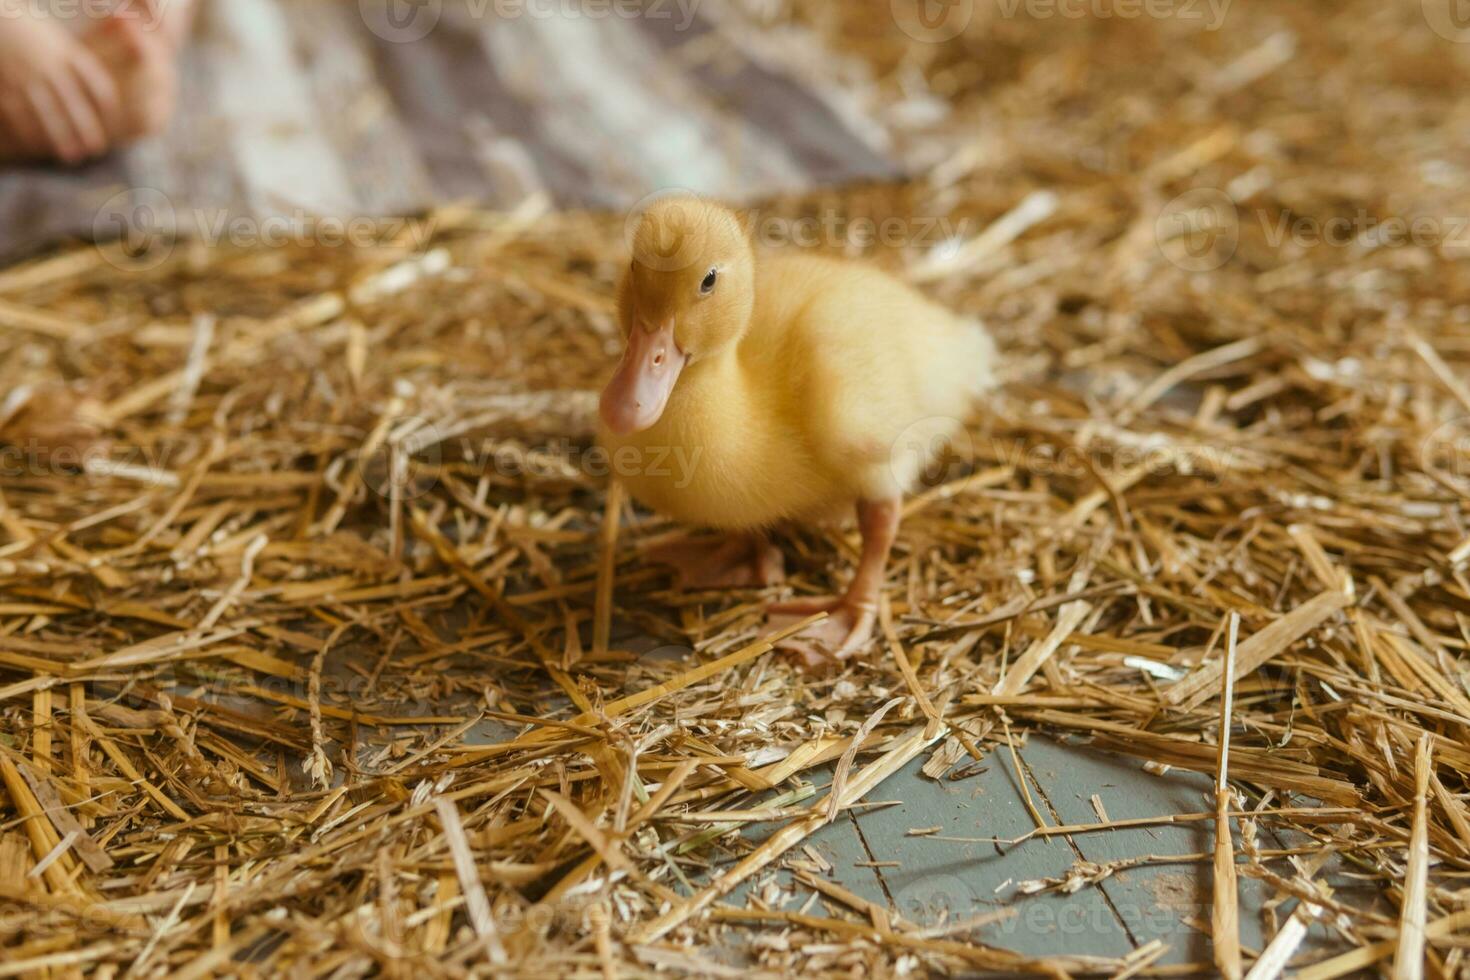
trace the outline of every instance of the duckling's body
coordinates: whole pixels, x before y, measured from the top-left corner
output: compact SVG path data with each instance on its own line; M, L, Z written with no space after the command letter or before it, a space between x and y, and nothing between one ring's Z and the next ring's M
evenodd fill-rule
M628 342L622 362L602 395L602 437L619 478L637 501L682 522L730 531L728 541L715 547L696 540L665 550L660 557L679 568L684 585L764 585L779 573L779 561L762 532L780 521L823 521L857 511L863 556L849 590L838 598L779 603L769 607L773 617L832 612L815 634L802 634L836 657L847 656L869 637L887 555L897 530L901 498L967 416L976 397L991 385L995 348L979 323L962 320L905 284L873 267L792 252L755 253L735 214L718 206L680 198L645 212L634 240L634 259L618 290L619 319ZM816 662L810 643L798 646Z
M613 453L630 446L646 461L677 446L688 466L630 466L622 481L636 500L684 523L730 530L760 530L785 520L820 521L848 516L859 499L879 500L901 496L970 411L974 398L990 384L993 347L980 325L963 320L877 269L815 256L768 254L757 257L754 304L748 332L729 354L692 363L682 373L659 420L647 429L623 436L604 431L605 446Z

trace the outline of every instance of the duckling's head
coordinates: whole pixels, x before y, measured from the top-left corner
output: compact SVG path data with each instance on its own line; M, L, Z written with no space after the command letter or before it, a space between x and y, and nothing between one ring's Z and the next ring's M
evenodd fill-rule
M620 299L620 325L627 342L621 362L603 392L600 404L602 420L614 433L624 435L651 427L661 416L683 370L689 365L733 350L749 325L754 299L754 260L749 236L736 213L729 208L690 197L660 199L643 211L632 237L632 260L624 279Z

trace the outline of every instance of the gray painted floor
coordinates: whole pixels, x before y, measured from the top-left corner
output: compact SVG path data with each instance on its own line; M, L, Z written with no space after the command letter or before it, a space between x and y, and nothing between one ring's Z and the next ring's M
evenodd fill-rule
M855 808L807 842L833 868L827 878L921 926L957 924L976 917L991 920L956 934L1024 954L1119 956L1157 939L1168 947L1157 965L1211 964L1209 929L1212 877L1208 859L1132 866L1067 893L1056 887L1028 895L1028 883L1065 877L1080 861L1101 865L1149 856L1208 855L1214 845L1211 821L1037 838L1011 845L992 843L988 838L1015 839L1034 828L1008 751L991 752L979 770L961 779L934 781L921 775L922 756L892 777L863 802L897 804ZM1037 807L1050 825L1099 822L1090 800L1096 793L1111 820L1211 811L1210 778L1176 769L1158 777L1145 771L1138 760L1034 735L1017 750ZM1296 904L1290 900L1271 911L1273 888L1244 875L1239 879L1240 939L1247 951L1259 951ZM784 909L800 909L812 894L788 869L766 873L727 901L741 906L750 890L769 900L774 881L790 893ZM1313 926L1299 956L1309 962L1346 947L1319 924ZM1372 902L1374 893L1357 888L1340 867L1327 869L1340 899ZM1262 836L1263 849L1301 844ZM942 830L917 837L908 832L938 826ZM1286 864L1277 861L1274 870L1289 874Z
M921 927L955 925L980 917L985 924L953 932L994 946L1029 955L1121 956L1156 939L1168 947L1156 965L1209 964L1212 877L1208 857L1126 868L1068 891L1035 883L1062 879L1085 862L1101 866L1151 856L1208 855L1213 847L1213 821L1051 836L1005 845L1035 828L1011 754L1003 749L991 751L979 765L963 760L950 774L963 777L932 780L922 775L923 754L777 864L732 893L722 904L743 908L752 897L788 910L802 909L814 893L798 881L788 862L810 863L812 851L831 867L821 876ZM1176 768L1158 776L1145 770L1140 760L1034 734L1016 747L1036 807L1048 826L1090 824L1101 820L1091 800L1095 794L1110 821L1212 811L1211 778ZM1244 875L1239 879L1240 939L1247 951L1259 951L1296 904L1291 899L1273 910L1274 889ZM1341 901L1367 906L1384 900L1370 882L1356 882L1347 868L1330 864L1321 872ZM346 645L324 665L329 689L341 694L362 680L347 664L372 660ZM363 728L357 754L360 763L379 753L384 739L418 734L427 745L445 733L432 725L424 730ZM1298 962L1314 961L1347 948L1320 923L1313 925ZM519 729L486 719L462 735L463 744L494 744L513 738ZM648 658L680 658L689 651L648 640L621 643ZM418 706L426 711L472 716L477 708L468 693L461 698ZM728 841L715 846L714 872L742 856ZM829 767L804 774L821 799L832 774ZM733 963L743 958L738 943L747 930L735 929L722 956ZM752 846L781 825L757 823L742 835ZM1262 833L1260 848L1300 846L1307 840L1284 840ZM818 915L824 902L844 917L849 911L818 895ZM566 707L559 696L548 689L545 704ZM1272 870L1289 875L1289 866L1278 860ZM231 705L249 712L250 702Z

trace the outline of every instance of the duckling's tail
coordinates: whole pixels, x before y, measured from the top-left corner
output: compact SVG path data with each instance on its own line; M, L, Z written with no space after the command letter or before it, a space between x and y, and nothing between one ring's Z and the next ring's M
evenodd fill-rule
M935 336L924 363L920 383L920 403L930 416L953 418L956 425L970 414L979 398L997 385L997 349L985 326L977 319L951 318L945 329Z
M959 321L963 337L963 369L969 373L966 387L972 397L979 397L996 386L998 353L995 343L984 323L979 318L970 318Z

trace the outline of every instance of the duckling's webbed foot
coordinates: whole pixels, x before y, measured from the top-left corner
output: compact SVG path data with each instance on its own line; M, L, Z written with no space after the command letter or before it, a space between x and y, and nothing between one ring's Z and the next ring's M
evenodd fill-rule
M768 541L762 533L733 533L723 538L709 537L688 537L652 547L647 553L650 560L673 567L675 571L675 587L688 590L730 588L754 588L779 583L784 579L784 565L780 551Z
M829 616L811 627L781 641L776 648L797 654L802 668L810 670L826 669L863 648L872 637L888 554L895 539L900 516L900 503L896 500L865 501L857 504L859 527L863 541L862 553L856 573L846 592L841 596L798 599L774 603L767 607L767 632L775 632L818 612L828 612Z
M861 649L871 638L876 620L876 604L865 605L849 601L848 595L777 603L768 606L765 633L773 633L789 627L818 612L829 612L825 619L803 631L780 641L776 648L796 655L801 668L811 671L821 671L832 667Z

